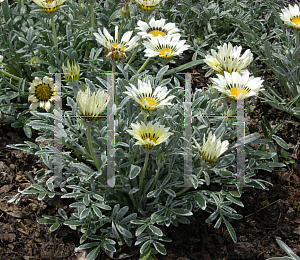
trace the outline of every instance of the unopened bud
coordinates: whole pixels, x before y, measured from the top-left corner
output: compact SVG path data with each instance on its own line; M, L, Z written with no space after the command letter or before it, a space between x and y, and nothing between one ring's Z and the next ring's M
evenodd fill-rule
M129 7L127 1L121 10L120 13L121 17L125 19L129 19L130 17L130 12Z

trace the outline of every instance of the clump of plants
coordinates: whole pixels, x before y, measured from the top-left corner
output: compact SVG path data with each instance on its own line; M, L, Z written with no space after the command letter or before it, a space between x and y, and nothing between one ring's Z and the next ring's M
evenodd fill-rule
M202 59L197 59L196 52L191 61L177 67L176 63L191 46L184 37L184 31L174 23L161 18L160 0L132 1L90 1L84 2L35 0L33 4L21 2L10 5L4 0L1 13L2 21L0 28L2 35L0 44L3 58L1 62L1 113L20 120L19 124L30 138L33 130L41 132L35 143L28 142L10 146L37 155L48 168L38 170L35 174L36 183L24 190L22 194L37 194L39 200L57 196L68 201L72 211L67 214L61 207L56 216L45 215L37 222L50 225L50 231L54 231L64 224L75 230L79 228L82 234L79 249L93 248L86 259L95 259L101 250L115 252L118 247L124 245L139 247L140 259L152 259L155 254L166 254L165 242L171 242L164 230L171 225L190 224L193 213L202 210L210 214L206 222L214 222L217 229L223 222L235 243L237 239L231 221L242 218L233 205L244 206L240 200L244 186L265 189L267 181L255 178L255 170L284 166L276 161L276 151L270 137L262 140L257 132L234 141L238 127L245 123L235 119L244 111L243 103L245 98L256 95L263 87L263 80L250 74L248 67L253 60L252 52L230 42L223 43ZM205 62L215 74L212 85L192 91L190 74L183 72L188 68ZM241 163L236 150L242 147L245 158ZM251 147L253 143L259 144L257 151ZM270 144L270 151L266 151L266 144ZM283 146L285 141L277 139ZM241 172L240 163L244 165Z

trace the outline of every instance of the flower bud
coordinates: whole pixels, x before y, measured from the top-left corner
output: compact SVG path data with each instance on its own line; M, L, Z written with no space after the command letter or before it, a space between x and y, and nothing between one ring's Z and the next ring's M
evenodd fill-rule
M125 19L129 19L130 17L130 12L129 7L127 1L121 10L120 13L121 17Z

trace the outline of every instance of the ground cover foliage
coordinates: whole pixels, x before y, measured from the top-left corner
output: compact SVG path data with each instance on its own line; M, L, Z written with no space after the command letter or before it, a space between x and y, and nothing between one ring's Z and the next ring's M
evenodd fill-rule
M244 206L241 200L243 186L237 181L236 164L236 122L230 116L234 115L237 101L232 96L241 94L237 88L229 100L214 89L218 82L212 68L205 75L215 78L203 88L193 88L191 100L187 101L184 78L177 73L203 63L211 50L230 42L235 46L243 45L243 52L249 48L254 54L254 60L247 69L255 76L261 75L268 66L279 80L279 89L273 89L264 82L263 99L275 108L290 113L296 120L299 116L298 92L299 73L297 40L299 36L296 31L283 25L277 13L287 2L239 1L163 1L153 10L143 11L138 3L126 3L119 1L102 1L91 3L64 2L57 10L46 12L33 3L21 2L9 4L5 0L1 5L1 48L3 59L1 63L1 114L13 122L12 127L22 127L28 139L37 131L43 133L33 141L9 146L37 155L46 167L34 173L35 183L24 190L22 194L38 194L38 200L57 197L70 200L68 210L59 207L56 214L44 216L37 221L41 224L50 224L50 232L66 226L81 232L79 249L92 249L86 259L95 259L101 250L112 256L121 245L139 246L139 259L152 259L167 254L165 244L172 241L166 235L165 227L190 223L193 213L204 211L208 214L207 223L213 223L215 227L225 226L233 241L238 241L230 219L242 219L235 206ZM289 150L288 144L276 134L283 125L294 123L290 120L285 120L273 127L264 116L259 123L263 134L253 133L244 138L246 163L245 185L265 190L271 183L255 176L257 170L261 169L271 172L270 167L281 167L286 164L278 162L277 145ZM193 54L190 61L178 56L168 43L161 49L162 36L157 45L152 38L138 47L140 37L130 43L136 47L126 51L128 39L122 38L125 32L133 31L136 36L138 21L149 21L153 18L173 22L180 31L180 36ZM94 119L101 114L105 116L114 97L101 96L108 103L90 98L90 94L101 89L106 93L114 89L115 99L115 187L107 186L107 121ZM194 140L190 157L193 168L187 180L183 174L185 170L184 156L189 152L185 147L184 135L186 118L185 101L190 102L193 117L191 123ZM54 145L55 120L60 120L63 149L61 154ZM48 77L65 70L60 94L54 87ZM60 97L62 101L63 118L49 101L51 96ZM62 156L62 178L57 182L56 168L57 152ZM114 36L116 25L120 30L112 41L123 40L121 46L107 45L109 33ZM155 45L159 50L160 60L154 56L151 46ZM160 89L158 94L149 97L149 89ZM88 101L80 98L89 88ZM110 76L113 80L110 90L107 81ZM93 32L99 32L98 43ZM234 69L239 72L246 67L238 67ZM156 121L161 126L158 131L155 126ZM93 106L103 107L96 112ZM154 138L154 134L158 135L161 141ZM38 86L45 86L44 92ZM222 115L216 118L208 115Z

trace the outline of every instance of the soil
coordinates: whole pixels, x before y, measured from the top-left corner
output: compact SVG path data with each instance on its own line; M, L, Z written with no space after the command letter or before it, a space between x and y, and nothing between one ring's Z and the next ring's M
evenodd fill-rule
M300 149L300 125L294 124L286 124L278 131L277 135L283 138L289 145L289 159L294 159L296 163L280 168L273 168L273 173L261 170L256 173L258 177L269 181L274 185L269 187L269 191L246 188L242 198L245 208L237 207L238 213L244 216L241 220L231 221L237 235L237 243L233 243L225 226L215 229L212 224L205 223L208 213L201 211L195 213L194 219L190 225L181 225L165 229L166 235L174 241L166 244L167 256L158 255L156 259L169 260L211 260L255 259L261 260L271 257L287 255L277 244L274 239L278 238L285 242L296 254L300 253ZM45 167L38 158L28 153L6 147L9 144L23 143L28 140L22 129L15 129L10 126L11 122L4 118L0 118L0 254L0 258L5 260L22 259L28 260L35 259L84 259L88 252L84 251L75 253L75 249L79 244L80 233L64 226L51 234L48 226L37 224L37 220L44 214L53 215L60 206L68 210L63 200L56 198L39 201L35 195L19 197L19 201L14 204L6 202L17 194L18 189L22 190L34 182L34 172L38 169ZM246 101L246 109L251 105L257 105L252 113L248 113L246 118L249 128L249 133L258 132L262 134L259 123L264 115L273 127L282 120L300 120L273 108L266 103L262 103L258 97ZM188 71L200 73L193 76L193 86L201 87L207 83L208 79L204 77L206 71L199 66ZM276 145L280 163L284 161L281 155L282 149ZM103 251L98 259L105 260L111 259ZM273 85L277 86L277 82L271 75L267 80ZM37 136L36 131L30 141L34 141ZM139 259L134 254L130 259ZM137 253L133 248L131 254Z

